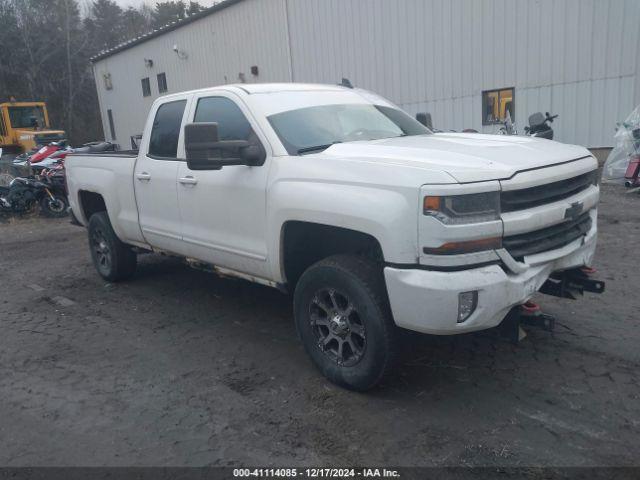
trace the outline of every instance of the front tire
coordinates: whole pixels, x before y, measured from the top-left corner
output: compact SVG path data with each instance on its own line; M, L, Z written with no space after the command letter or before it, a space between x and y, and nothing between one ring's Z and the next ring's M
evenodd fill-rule
M309 267L300 278L294 293L294 307L296 326L305 349L315 364L330 381L346 388L358 391L367 391L377 384L393 369L396 352L396 328L391 315L381 268L372 261L353 255L337 255L325 259Z
M43 214L48 217L58 218L63 217L67 215L67 210L68 204L65 198L60 196L53 196L53 199L47 195L41 199L40 203L40 207Z
M137 262L137 255L129 246L125 244L116 236L106 212L100 212L92 215L89 221L88 231L90 251L94 265L99 274L106 280L113 282L124 280L131 277L135 273Z

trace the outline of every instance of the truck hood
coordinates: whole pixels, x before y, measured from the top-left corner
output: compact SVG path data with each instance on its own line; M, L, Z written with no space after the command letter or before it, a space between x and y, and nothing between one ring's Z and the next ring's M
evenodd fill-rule
M341 157L347 160L365 162L372 162L391 166L421 168L446 172L458 182L463 183L505 179L511 177L519 171L544 167L577 159L590 155L589 151L583 147L529 137L475 134L439 133L427 135L400 137L367 141L360 141L336 144L325 150L321 155L329 157Z

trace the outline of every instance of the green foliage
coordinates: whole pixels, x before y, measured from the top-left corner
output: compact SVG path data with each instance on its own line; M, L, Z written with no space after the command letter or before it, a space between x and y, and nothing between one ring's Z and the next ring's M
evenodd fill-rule
M153 20L153 27L158 28L179 20L186 18L201 11L203 8L198 2L190 1L188 4L181 0L176 1L168 1L156 2L156 4L152 14Z
M150 11L143 9L136 9L130 7L123 11L121 17L121 35L120 42L123 39L130 39L138 37L150 30L151 20L151 16Z

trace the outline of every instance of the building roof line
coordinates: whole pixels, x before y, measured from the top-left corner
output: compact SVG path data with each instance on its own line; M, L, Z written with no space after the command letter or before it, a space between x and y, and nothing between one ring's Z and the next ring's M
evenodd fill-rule
M91 63L95 63L137 45L159 36L177 29L236 4L244 0L224 0L197 13L180 20L175 21L137 37L123 42L111 48L102 51L90 58Z

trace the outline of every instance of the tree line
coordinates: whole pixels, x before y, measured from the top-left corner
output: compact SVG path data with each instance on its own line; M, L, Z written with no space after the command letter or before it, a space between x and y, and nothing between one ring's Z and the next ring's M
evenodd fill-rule
M96 88L89 59L99 52L177 20L183 19L202 10L202 6L196 2L172 1L157 1L154 6L147 6L122 8L112 0L94 0L82 3L77 0L0 0L0 98L0 102L14 98L19 101L46 101L52 126L64 129L72 145L104 138L99 112Z

